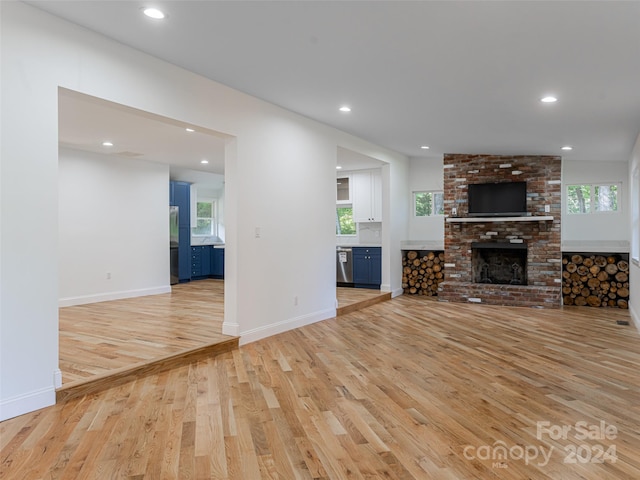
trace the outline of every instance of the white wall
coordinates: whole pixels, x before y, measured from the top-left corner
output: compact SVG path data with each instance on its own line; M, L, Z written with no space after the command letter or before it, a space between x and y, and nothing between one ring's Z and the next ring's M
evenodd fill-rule
M225 228L225 192L223 187L220 191L217 200L217 234L219 239L224 242L226 237Z
M59 284L60 305L65 306L144 295L169 292L168 210L169 200L169 166L135 159L127 159L66 149L59 149Z
M635 259L630 262L630 277L629 282L630 288L629 305L631 316L636 327L640 332L640 266ZM640 188L640 184L633 182L633 173L640 168L640 135L638 135L629 164L628 179L629 184L635 189ZM628 203L629 211L632 209L631 204L633 198L632 194ZM636 231L636 239L640 233ZM639 191L636 199L640 197Z
M335 169L338 146L390 163L383 171L383 282L391 289L400 289L400 240L406 238L407 228L406 212L407 173L405 157L256 99L136 51L22 3L0 2L2 116L0 182L0 420L51 404L55 401L54 379L58 363L58 179L57 97L58 86L231 135L225 165L225 332L240 334L242 343L335 315ZM31 222L24 212L38 212L38 222ZM300 275L300 264L313 275Z
M409 236L406 240L417 241L438 242L444 246L444 216L422 217L415 217L413 211L413 192L424 191L443 191L444 185L444 167L442 158L410 158L410 167L409 190L407 193L409 204Z
M403 241L407 239L408 232L409 210L410 203L406 195L410 173L407 162L397 163L382 166L383 208L382 243L382 255L383 261L381 290L390 291L393 297L401 295L403 291L401 284L402 274L402 254L400 246Z
M562 217L562 235L563 251L600 251L604 252L624 250L628 252L628 244L630 237L629 220L630 216L629 203L629 167L628 162L572 161L562 160L562 180L563 186L562 197L564 206ZM621 183L621 194L619 200L620 212L577 215L570 215L566 213L566 192L568 184Z

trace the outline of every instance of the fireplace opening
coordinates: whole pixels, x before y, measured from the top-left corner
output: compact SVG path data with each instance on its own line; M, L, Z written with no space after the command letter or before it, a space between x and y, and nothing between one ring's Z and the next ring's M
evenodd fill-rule
M498 243L494 242L484 243L474 243L472 245L472 278L474 283L499 284L522 285L527 285L527 246L523 243Z

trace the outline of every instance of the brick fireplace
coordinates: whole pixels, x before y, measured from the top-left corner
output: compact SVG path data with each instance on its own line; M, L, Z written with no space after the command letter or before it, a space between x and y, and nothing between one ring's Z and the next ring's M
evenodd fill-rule
M445 225L445 280L439 285L438 300L508 305L558 308L561 304L561 156L511 156L448 154L444 156L444 192L445 212L448 216ZM469 184L525 181L527 188L526 217L468 217L467 190Z

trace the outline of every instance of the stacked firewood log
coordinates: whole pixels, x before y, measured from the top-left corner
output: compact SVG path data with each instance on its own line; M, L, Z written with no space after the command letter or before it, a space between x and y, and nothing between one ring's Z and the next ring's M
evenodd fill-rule
M587 255L574 254L563 256L562 286L563 300L563 305L575 305L580 306L628 308L629 286L629 263L618 255Z
M402 286L405 294L413 294L431 296L437 296L438 286L444 279L444 253L431 251L423 255L417 251L407 251L403 256L402 262L403 268Z

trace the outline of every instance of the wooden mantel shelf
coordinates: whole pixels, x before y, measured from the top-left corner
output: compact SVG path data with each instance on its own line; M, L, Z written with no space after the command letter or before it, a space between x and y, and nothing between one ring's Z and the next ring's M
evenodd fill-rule
M519 216L517 217L448 217L444 220L448 223L471 223L473 222L478 223L501 222L521 222L544 221L554 221L554 216Z

